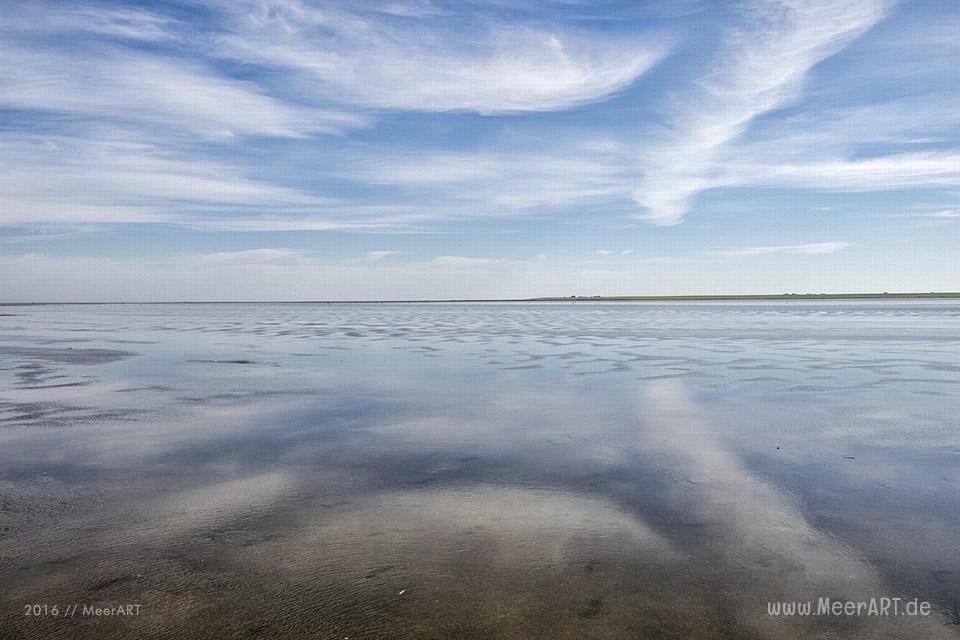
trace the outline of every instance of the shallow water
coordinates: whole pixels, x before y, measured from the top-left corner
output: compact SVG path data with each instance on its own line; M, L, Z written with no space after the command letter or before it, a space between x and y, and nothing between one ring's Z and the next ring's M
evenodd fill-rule
M0 638L959 638L960 616L960 303L922 301L705 304L307 304L10 306L0 310ZM769 616L768 603L822 598L844 601L897 598L930 602L931 615ZM97 616L81 608L139 604L136 615ZM40 615L27 615L26 605L47 605Z

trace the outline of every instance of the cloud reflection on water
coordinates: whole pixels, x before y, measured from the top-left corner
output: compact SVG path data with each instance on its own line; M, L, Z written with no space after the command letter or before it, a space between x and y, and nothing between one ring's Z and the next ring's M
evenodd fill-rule
M911 481L902 468L911 455L938 455L954 438L937 408L911 402L909 386L824 393L816 405L805 392L783 390L814 372L863 376L860 366L883 361L877 375L907 377L909 368L947 366L952 342L938 355L920 338L910 357L891 360L870 351L837 355L829 340L809 338L797 352L756 336L773 330L760 310L715 311L728 326L744 321L743 336L650 337L666 312L627 308L616 314L531 307L499 309L507 334L492 325L454 336L447 324L456 316L493 318L490 309L399 309L390 341L370 341L357 329L386 326L388 314L379 307L315 312L330 334L293 337L270 330L291 307L251 310L262 318L248 327L199 329L208 310L168 320L161 328L108 332L109 320L99 319L104 335L141 340L137 355L107 363L59 363L50 375L90 377L84 389L32 390L10 385L2 392L14 415L0 432L4 536L0 537L0 565L11 578L3 596L13 602L50 598L143 600L150 614L123 627L88 621L23 627L23 620L0 613L0 625L45 637L102 637L106 632L151 637L260 634L504 637L638 636L804 638L830 634L845 638L958 637L944 619L777 619L766 615L766 601L932 594L947 611L957 589L932 583L928 571L949 571L954 541L903 552L916 566L909 581L878 564L877 547L848 526L889 534L899 526L893 518L913 518L925 540L952 525L944 506L908 502L952 472L938 457ZM644 370L611 368L591 377L566 367L595 350ZM868 470L844 463L833 448L854 438L877 444ZM895 482L899 504L846 489ZM825 520L821 491L836 496L848 520ZM711 314L695 308L687 315L674 309L685 334ZM848 347L848 317L824 319L823 337L839 326ZM70 422L54 422L56 402L77 407ZM655 377L666 365L674 373L710 372L710 376ZM543 368L510 371L503 363L533 361ZM31 419L17 417L40 400L47 402ZM772 436L791 451L772 457ZM881 335L899 320L884 316ZM36 326L44 340L59 330ZM757 367L778 373L757 379Z

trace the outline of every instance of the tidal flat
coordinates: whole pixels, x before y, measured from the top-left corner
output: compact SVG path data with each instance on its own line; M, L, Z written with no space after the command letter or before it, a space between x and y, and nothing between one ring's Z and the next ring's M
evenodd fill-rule
M803 302L69 305L7 306L0 324L0 639L197 638L465 638L931 639L960 637L960 300L839 301ZM900 598L899 615L772 614L771 605L824 599L843 603ZM907 602L929 602L929 615L902 615Z

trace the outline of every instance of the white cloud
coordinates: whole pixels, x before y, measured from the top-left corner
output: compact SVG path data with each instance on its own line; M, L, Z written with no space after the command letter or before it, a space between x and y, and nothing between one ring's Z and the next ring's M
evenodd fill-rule
M5 195L0 196L0 226L20 226L36 224L77 223L107 223L105 224L163 222L171 220L152 206L124 206L105 204L93 204L49 198L36 194L9 197ZM18 176L23 176L24 172L18 172ZM0 185L4 181L0 177Z
M556 206L589 199L627 197L633 162L621 153L589 152L576 145L562 143L521 148L518 140L516 149L509 153L496 151L405 153L378 152L371 157L347 157L340 160L334 174L362 183L372 183L399 187L403 192L395 195L398 202L411 195L421 208L439 210L443 218L460 211L475 215L489 215L528 208Z
M6 13L0 29L14 33L49 34L83 33L149 42L159 42L176 39L175 28L182 25L176 20L161 14L134 7L109 6L82 2L61 3L33 1L29 3L19 3L15 10Z
M332 201L289 188L249 178L238 169L224 164L172 153L151 143L61 136L30 136L0 133L5 157L18 159L16 163L6 161L0 176L0 225L21 225L35 223L191 222L191 216L208 211L214 212L229 208L235 216L252 208L259 214L277 209L290 213L299 210L308 212L333 205Z
M860 160L824 159L793 163L766 163L762 161L730 162L717 180L721 184L746 184L811 188L829 191L872 191L931 186L950 186L960 181L960 154L939 152L921 152L888 155Z
M216 40L220 55L291 70L295 82L301 87L326 98L375 108L426 111L470 111L486 114L510 112L559 110L601 99L626 87L663 57L666 47L662 38L635 36L628 40L590 34L572 34L498 23L494 19L478 20L467 34L441 21L398 22L372 12L362 16L333 6L314 7L296 0L280 3L253 1L221 3L222 12L232 17L227 32Z
M739 157L761 156L766 160L782 161L797 158L816 158L828 151L834 155L850 155L867 145L878 144L906 147L934 143L941 143L952 140L957 126L960 125L960 95L953 88L943 91L938 88L935 92L877 102L861 102L871 97L856 95L857 104L826 108L808 108L784 118L771 119L755 124L751 130L752 142L739 144L733 151Z
M306 255L304 250L284 248L260 248L256 249L227 252L217 252L181 258L183 262L205 266L215 266L230 265L234 266L245 265L296 264L304 261Z
M628 200L632 181L641 169L627 147L591 150L574 141L548 142L534 148L517 141L514 153L494 151L402 153L378 152L370 157L346 154L338 159L338 166L331 169L334 175L363 184L373 183L397 188L389 196L395 204L420 213L426 219L507 215L577 203ZM859 159L811 154L809 141L779 144L773 139L727 151L721 164L711 170L709 186L753 186L818 190L832 192L858 192L955 185L960 181L960 155L942 151L899 153ZM663 186L672 195L692 184L688 182ZM826 145L831 149L843 147L839 143Z
M942 210L929 215L931 217L935 218L948 219L953 219L960 218L960 210L956 209L949 210Z
M441 185L499 178L505 171L505 164L511 160L498 154L475 152L456 152L409 154L394 154L379 152L370 157L356 158L341 169L345 175L378 184L419 186L428 185Z
M876 103L837 106L754 122L758 117L796 101L813 66L841 49L885 15L887 1L756 0L736 5L744 10L693 93L673 103L675 114L661 140L639 139L636 129L615 119L601 131L586 117L524 129L534 118L509 118L504 128L485 118L482 140L465 151L437 149L451 140L381 141L378 131L355 143L311 144L310 133L345 132L369 122L377 109L496 113L567 108L606 97L632 81L666 52L662 37L642 33L632 42L604 33L560 29L561 20L506 24L504 14L475 3L464 9L425 3L414 6L243 0L207 2L209 31L201 35L191 25L153 11L79 2L64 6L32 3L19 7L0 27L0 106L41 112L45 124L76 136L0 132L0 224L175 223L206 230L365 230L413 232L436 220L577 212L580 205L629 206L632 194L653 223L679 222L698 193L711 187L753 186L851 192L956 185L960 180L960 155L942 149L928 152L892 147L950 140L959 121L953 88ZM260 157L256 142L242 136L287 137ZM230 76L236 62L244 63L246 81ZM936 28L947 48L954 26ZM857 148L863 141L884 143L884 147ZM373 252L363 260L378 261L388 254ZM345 113L330 105L355 104ZM483 18L467 26L464 15Z
M339 230L406 233L412 221L382 217L338 218L331 214L336 212L335 207L333 211L320 211L316 212L304 211L299 215L253 215L244 217L217 215L203 218L187 217L178 219L177 223L192 229L207 231L236 231L259 232L284 231L332 231Z
M634 192L634 198L645 210L644 217L655 224L671 224L680 222L697 194L717 184L715 172L719 154L743 133L757 116L786 105L800 96L806 76L814 65L839 51L884 16L887 2L876 0L851 3L844 0L761 0L751 4L744 17L746 24L727 32L723 52L715 66L698 84L698 90L687 98L687 105L674 105L680 113L660 143L645 151L647 171Z
M377 251L373 251L367 252L365 258L370 261L374 261L375 262L380 261L389 256L401 253L397 251L379 250Z
M208 138L227 139L235 135L260 135L280 137L298 137L313 133L338 133L347 128L362 126L368 121L362 115L288 104L266 94L255 84L226 77L194 60L177 59L117 48L101 47L61 51L52 46L34 47L10 40L0 45L0 105L10 108L79 114L100 121L124 122L188 132Z
M850 242L823 242L807 244L780 246L761 246L733 248L720 251L721 255L728 257L747 257L777 253L789 253L811 255L820 255L836 253L850 247Z

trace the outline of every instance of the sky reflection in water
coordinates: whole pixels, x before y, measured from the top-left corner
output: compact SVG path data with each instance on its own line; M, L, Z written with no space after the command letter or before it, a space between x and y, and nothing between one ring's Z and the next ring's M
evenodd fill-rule
M0 316L0 626L18 637L262 637L318 634L322 637L735 637L954 638L960 636L960 470L960 303L471 305L208 305L7 307ZM936 614L927 618L782 618L767 616L767 601L822 597L854 600L884 596L929 599ZM24 618L23 603L141 603L136 618Z

